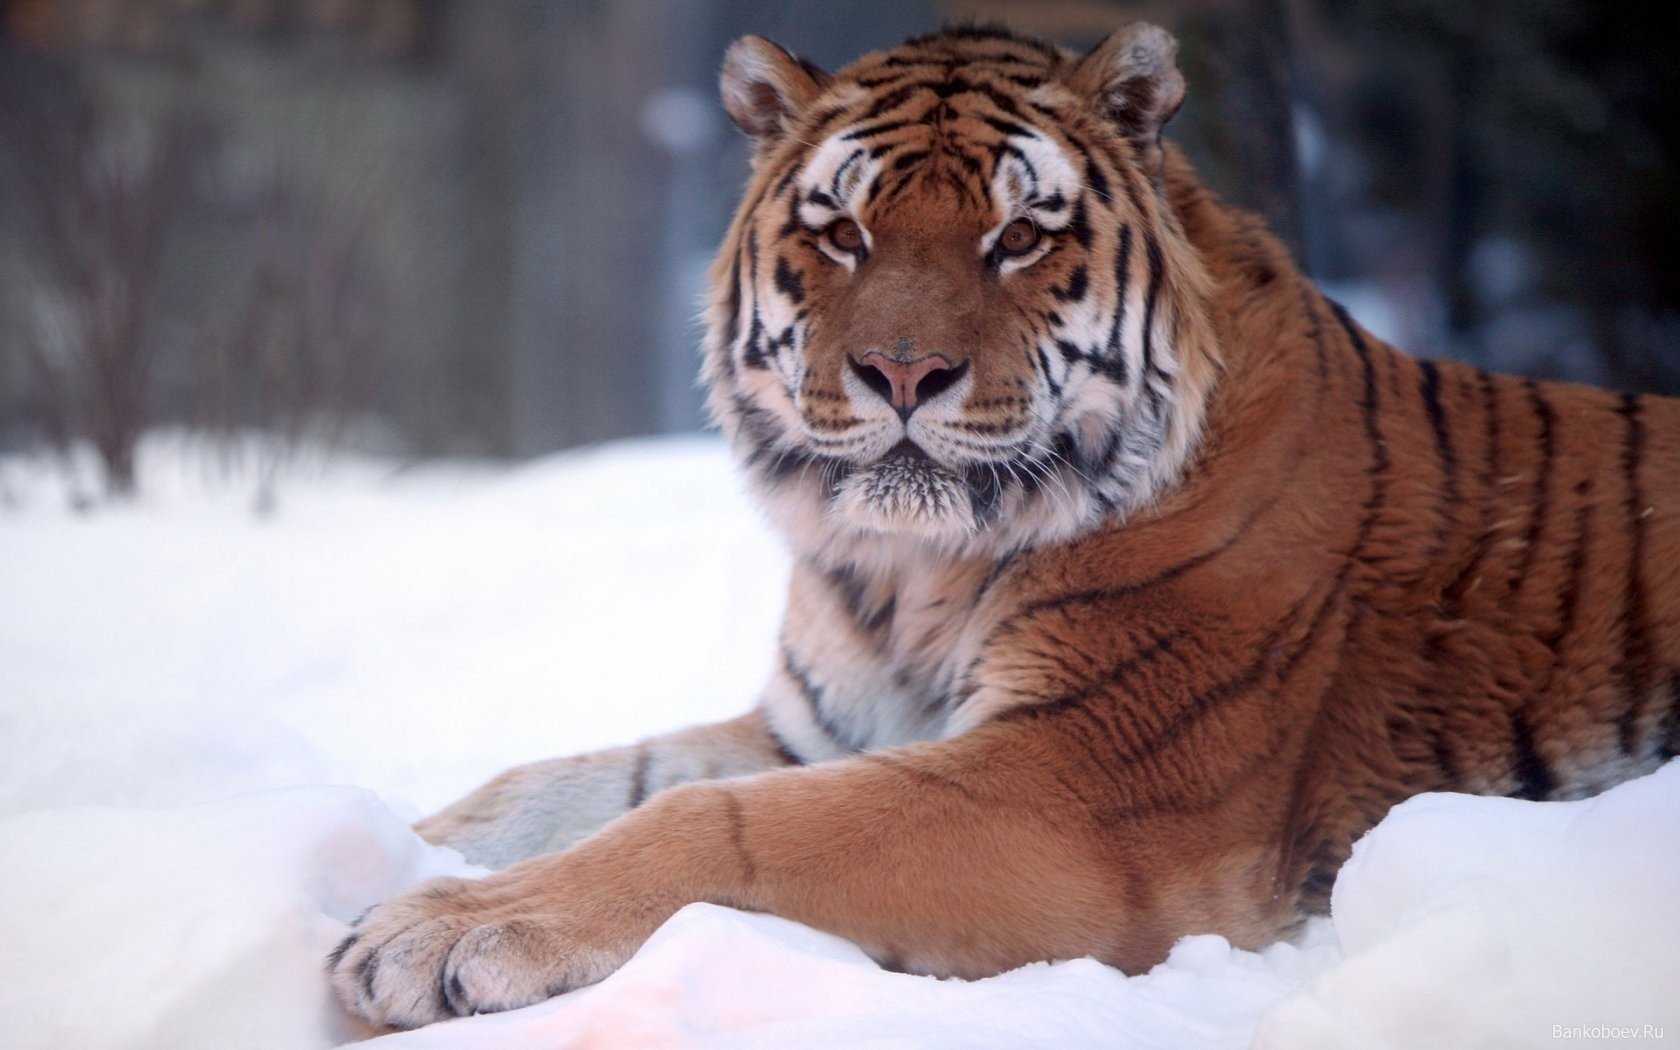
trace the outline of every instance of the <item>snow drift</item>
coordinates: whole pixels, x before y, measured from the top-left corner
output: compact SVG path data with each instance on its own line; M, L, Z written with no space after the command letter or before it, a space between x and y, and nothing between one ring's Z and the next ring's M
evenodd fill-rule
M768 666L785 568L777 547L738 497L722 448L700 439L629 444L507 471L432 468L395 474L380 464L345 460L284 490L278 517L253 519L237 493L195 484L181 443L153 440L142 452L145 502L80 518L62 509L36 463L0 459L0 486L17 504L0 518L0 720L7 746L0 782L0 1045L19 1048L324 1047L372 1035L331 1004L320 960L362 908L425 876L469 871L455 854L422 844L405 825L510 763L612 744L743 709ZM612 1046L1203 1046L1328 1047L1519 1046L1680 1034L1680 763L1589 801L1546 804L1434 794L1406 802L1359 844L1335 887L1333 922L1312 922L1295 942L1244 953L1213 936L1188 937L1151 973L1128 976L1085 959L1034 965L983 982L943 981L884 972L848 943L776 918L696 904L675 916L622 971L600 985L530 1008L376 1038L371 1047ZM659 638L655 660L634 639Z

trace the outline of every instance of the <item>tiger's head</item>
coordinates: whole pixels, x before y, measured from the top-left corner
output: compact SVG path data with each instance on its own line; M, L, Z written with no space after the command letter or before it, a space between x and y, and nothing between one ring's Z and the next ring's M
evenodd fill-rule
M1143 507L1175 481L1195 447L1219 360L1206 318L1207 276L1163 197L1160 131L1184 97L1173 38L1152 25L1122 29L1083 57L997 29L954 29L915 39L829 75L760 37L743 37L726 54L721 83L725 109L754 142L752 178L713 269L704 373L711 410L777 522L803 551L831 563L893 538L955 554L996 553L1069 538Z

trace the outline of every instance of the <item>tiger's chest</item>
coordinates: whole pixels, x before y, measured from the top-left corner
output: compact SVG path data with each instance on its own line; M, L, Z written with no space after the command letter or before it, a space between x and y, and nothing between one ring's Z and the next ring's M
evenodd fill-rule
M978 562L894 571L851 569L827 571L805 563L796 568L783 634L783 688L772 693L771 711L784 710L777 724L801 722L797 708L802 708L819 743L830 743L832 756L950 735L951 704L993 621L982 600L993 573L989 564Z

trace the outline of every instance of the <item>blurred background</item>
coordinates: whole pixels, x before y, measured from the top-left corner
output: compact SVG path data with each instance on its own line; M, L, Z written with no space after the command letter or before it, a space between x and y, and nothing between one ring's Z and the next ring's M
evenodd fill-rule
M244 476L277 468L290 446L327 441L401 457L523 458L613 437L691 431L703 424L696 372L703 275L746 175L746 145L716 104L715 75L725 45L756 31L829 68L947 21L997 21L1083 49L1131 18L1155 19L1179 34L1191 98L1170 130L1221 193L1266 215L1318 280L1379 334L1422 356L1451 356L1503 371L1680 394L1676 39L1629 3L1552 0L1186 0L1172 4L1115 0L732 0L0 0L0 451L96 449L89 500L132 490L137 436L155 427L185 428L234 449L247 434L270 435Z

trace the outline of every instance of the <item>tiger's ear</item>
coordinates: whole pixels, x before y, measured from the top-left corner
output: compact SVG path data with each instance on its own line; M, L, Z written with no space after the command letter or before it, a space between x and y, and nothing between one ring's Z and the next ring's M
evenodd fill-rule
M780 138L820 95L829 82L829 75L813 65L800 59L765 38L749 34L737 40L726 51L720 81L723 103L732 120L760 146L765 146Z
M1078 63L1067 82L1076 93L1088 99L1131 140L1146 170L1153 176L1160 171L1162 159L1160 132L1182 104L1186 83L1176 64L1177 42L1168 32L1152 24L1139 22L1111 34Z

